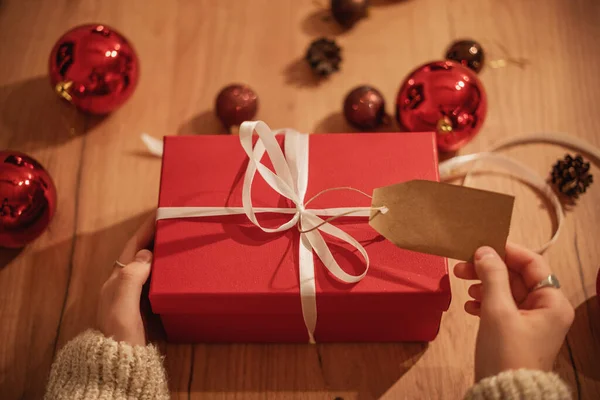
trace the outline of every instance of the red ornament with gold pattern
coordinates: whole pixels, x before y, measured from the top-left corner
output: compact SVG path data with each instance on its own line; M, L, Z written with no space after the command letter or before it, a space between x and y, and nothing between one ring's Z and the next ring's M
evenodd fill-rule
M0 151L0 247L15 248L22 247L39 236L46 228L54 215L56 206L56 189L50 176L44 168L34 159L25 154L13 151Z
M396 99L396 117L402 129L408 131L436 131L438 150L446 152L456 151L473 139L480 129L485 119L487 108L486 94L483 86L475 72L453 61L436 61L421 66L411 72L401 86Z
M52 49L49 60L49 75L52 86L59 96L75 105L79 109L90 114L107 114L122 105L132 94L137 84L139 75L139 64L137 56L132 46L124 36L108 26L99 24L89 24L73 28L62 36Z

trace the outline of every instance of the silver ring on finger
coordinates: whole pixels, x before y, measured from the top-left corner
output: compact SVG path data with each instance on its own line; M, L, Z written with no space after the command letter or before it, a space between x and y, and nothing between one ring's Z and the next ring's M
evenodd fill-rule
M558 279L554 274L551 274L539 282L534 286L530 289L530 292L544 288L549 287L555 288L558 289L560 288L560 283Z
M121 263L119 260L115 260L114 265L118 266L118 267L122 268L126 267L126 264Z

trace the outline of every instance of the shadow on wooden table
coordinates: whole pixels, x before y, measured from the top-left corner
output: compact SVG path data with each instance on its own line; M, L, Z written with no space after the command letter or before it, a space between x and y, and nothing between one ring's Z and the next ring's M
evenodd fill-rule
M211 134L226 134L228 133L226 129L215 114L214 110L207 110L196 115L192 118L186 121L179 126L177 132L178 135Z
M342 35L351 30L353 28L346 28L337 23L333 17L329 8L324 6L316 6L314 11L307 15L301 22L301 28L304 33L312 37L320 37L322 36L329 37ZM381 6L390 6L408 2L410 0L371 0L370 5L374 7ZM358 21L355 25L359 25L362 21Z
M0 273L21 277L14 280L13 296L5 306L9 309L13 307L19 312L3 316L2 327L4 342L0 341L0 353L5 354L0 364L3 371L0 387L1 398L42 398L49 369L56 351L68 341L84 330L95 326L97 303L100 289L114 268L114 261L119 255L127 241L147 217L150 212L144 212L93 231L77 233L75 238L66 234L63 239L42 249L26 247L20 251L5 250L11 257ZM0 254L1 260L5 261L3 250ZM23 354L31 356L24 361Z
M446 161L458 155L458 151L443 152L439 151L438 152L438 160L440 163L444 161Z
M323 119L319 121L313 129L311 133L344 133L357 132L345 119L344 115L340 112L335 112L330 114Z
M413 366L427 349L427 343L397 343L393 344L362 344L280 345L237 344L227 345L194 345L192 352L189 345L168 345L166 361L172 392L188 398L187 393L193 398L203 398L230 392L242 397L259 394L273 398L284 398L307 393L328 398L351 396L360 399L378 399Z
M306 16L301 23L301 30L312 37L318 37L323 36L328 37L341 35L349 30L346 29L336 22L328 8L318 8Z
M14 259L20 254L23 249L21 248L14 249L10 248L1 248L0 246L0 271L9 264Z
M101 287L115 268L115 263L127 242L152 212L148 211L138 214L97 231L77 235L72 261L71 281L69 285L69 298L64 309L60 331L59 346L85 329L95 326L95 320L97 303ZM121 261L127 263L129 259Z
M380 6L388 6L397 5L401 3L407 3L412 0L371 0L370 5L375 7Z
M318 122L313 129L312 133L348 133L359 132L359 130L355 128L347 122L342 112L333 112ZM370 131L365 131L365 133L373 132L384 133L397 132L398 134L402 134L395 119L392 115L387 114L385 115L382 125ZM339 107L343 107L341 103Z
M327 80L327 77L320 77L313 73L310 67L303 57L301 57L289 63L285 68L283 72L285 79L285 83L299 88L312 87L318 87L323 81Z
M87 132L103 121L104 117L87 115L82 114L74 107L63 101L54 93L46 76L40 76L0 87L0 136L9 138L7 143L10 148L26 151L30 151L40 148L45 148L66 142Z
M574 369L581 375L577 382L570 382L572 388L584 385L587 379L591 379L597 383L600 382L600 370L597 357L600 352L600 308L599 301L597 296L593 296L575 308L575 318L572 326L567 336L568 345L570 346L570 353L561 351L562 356L566 355L570 356L572 360L565 360L574 363ZM585 387L581 387L581 391L585 393Z

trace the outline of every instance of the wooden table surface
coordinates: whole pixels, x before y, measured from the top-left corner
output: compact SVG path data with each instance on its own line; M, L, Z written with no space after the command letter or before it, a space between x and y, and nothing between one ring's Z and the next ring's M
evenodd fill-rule
M21 251L0 251L0 399L40 399L55 352L78 333L94 324L98 293L124 243L157 202L160 160L146 155L138 137L142 131L153 135L224 132L211 111L216 93L229 82L248 82L262 100L258 117L274 127L290 126L309 132L351 131L340 114L343 97L355 85L367 83L379 88L388 101L388 112L393 112L394 96L405 75L420 63L439 58L452 40L469 36L483 43L490 60L511 57L528 59L528 66L484 70L480 76L488 92L488 116L480 135L460 153L482 151L503 138L541 131L567 132L600 146L600 52L600 3L596 0L452 0L374 1L369 17L345 33L322 17L327 13L311 0L167 1L131 0L33 1L1 0L0 9L0 147L28 152L48 168L58 188L58 211L46 233ZM463 312L467 285L451 276L453 300L437 339L430 343L305 345L163 345L174 398L367 398L458 399L473 381L473 352L478 320ZM546 256L576 310L576 319L556 362L556 371L572 386L576 399L600 399L600 316L595 285L600 257L600 187L594 187L567 213L563 232ZM123 32L136 47L141 63L141 80L132 98L122 108L103 120L78 114L55 97L46 78L49 51L59 36L71 27L84 22L103 22ZM549 212L533 191L504 175L477 176L472 185L517 195L510 239L534 247L548 239L553 228ZM309 42L320 35L335 37L344 50L343 71L316 85L301 59ZM558 146L533 144L505 151L546 177L551 164L566 151Z

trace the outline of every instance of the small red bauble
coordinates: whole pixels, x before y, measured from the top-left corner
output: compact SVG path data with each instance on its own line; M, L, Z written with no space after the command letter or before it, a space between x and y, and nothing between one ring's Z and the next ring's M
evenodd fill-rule
M485 62L485 54L482 47L478 42L471 40L459 40L454 42L453 42L446 52L446 59L458 62L458 63L471 69L477 73L479 73L483 67Z
M240 125L245 121L254 119L258 109L258 95L249 87L242 84L232 84L222 89L217 96L215 103L215 111L218 117L226 128Z
M438 148L442 151L456 151L470 141L477 134L485 119L487 108L487 101L484 88L475 72L453 61L438 61L423 65L411 72L401 86L396 99L396 118L403 129L409 131L432 131L436 132Z
M131 44L120 33L105 25L95 24L89 24L76 27L64 34L53 47L49 60L49 74L51 83L58 95L75 105L80 110L94 114L107 114L122 105L132 94L137 84L139 75L139 64L137 56Z
M50 176L38 162L25 154L11 151L0 151L0 247L17 248L22 247L36 238L46 229L54 214L56 206L56 189Z
M385 101L381 93L373 87L364 85L353 89L347 95L344 101L343 109L346 120L353 126L362 131L368 131L376 129L383 124L386 116L385 111Z

